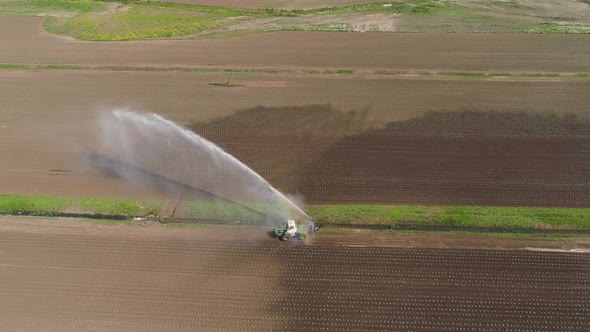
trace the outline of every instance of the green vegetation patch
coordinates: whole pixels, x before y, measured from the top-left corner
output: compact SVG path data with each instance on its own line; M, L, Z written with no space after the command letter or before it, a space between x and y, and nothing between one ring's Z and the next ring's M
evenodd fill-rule
M569 78L586 78L590 77L590 74L584 73L502 73L470 72L442 72L440 73L422 73L423 75L430 76L437 75L453 77L478 78L496 78L500 77L521 78L558 78L562 79Z
M268 216L277 215L279 211L274 210L276 207L272 205L256 203L245 203L226 201L222 202L208 201L193 201L191 202L185 202L181 212L184 217L197 221L228 222L238 222L244 224L260 224L265 222Z
M29 66L22 64L0 64L0 70L21 70L30 69Z
M28 0L24 1L4 2L0 3L0 14L4 16L44 16L67 17L72 17L81 13L88 13L103 8L106 4L96 1L74 0Z
M257 31L262 32L285 31L313 31L336 32L350 32L354 30L351 25L347 23L319 23L317 24L304 24L284 26L274 28L262 29Z
M546 233L536 233L512 231L508 232L504 231L496 232L492 231L480 232L475 231L453 230L435 231L391 229L389 230L372 230L375 232L387 234L417 234L415 233L434 235L446 234L467 235L498 237L511 238L554 238L558 239L575 238L586 238L590 237L590 234L578 234L554 232ZM321 229L322 233L324 232L324 228Z
M479 78L484 78L489 76L489 75L485 73L471 72L451 72L449 73L445 73L444 75L452 77L460 77Z
M528 73L508 72L501 73L491 72L424 72L402 71L357 71L350 69L327 69L323 70L311 69L296 70L284 69L242 68L219 68L187 66L183 67L151 66L114 66L110 65L102 66L75 65L59 64L37 64L33 65L13 63L0 63L0 70L79 70L132 71L157 71L161 72L170 71L214 74L226 76L225 74L229 72L233 76L255 74L253 73L276 74L286 74L331 75L337 74L341 75L368 74L394 76L403 76L448 77L481 79L492 78L515 78L538 79L590 79L590 73L536 73L532 72ZM229 82L212 82L208 85L226 87L237 87L243 85L231 83L231 76Z
M354 31L350 23L322 23L321 15L339 15L344 18L355 17L373 13L390 14L400 14L406 17L411 17L406 25L401 25L397 31L415 32L420 31L456 32L460 31L542 33L590 33L590 25L586 23L566 22L543 22L521 18L507 18L501 13L466 5L464 1L444 0L417 0L389 1L312 9L287 10L277 9L254 9L199 5L168 2L129 0L112 1L90 0L25 0L0 3L0 15L9 16L49 16L44 26L48 31L87 40L112 41L184 36L198 34L198 38L219 38L237 36L254 32L285 31ZM317 17L317 23L299 23L295 20L287 20L271 28L257 28L255 24L242 30L222 29L242 22L271 17ZM499 2L507 8L513 6L512 2ZM378 26L372 26L369 31L379 31ZM438 16L438 20L432 20L432 16Z
M366 225L383 225L394 226L399 225L428 226L494 228L494 229L517 230L533 229L544 230L590 230L590 209L560 208L491 207L467 206L433 206L399 205L394 206L380 205L329 205L325 206L309 206L308 210L319 222L331 224Z
M307 212L322 224L334 225L381 226L428 228L440 227L462 229L485 229L514 232L533 230L543 230L558 233L562 231L590 231L590 208L544 208L510 207L454 206L388 205L313 205L307 207ZM56 196L0 195L0 214L9 215L57 216L64 215L82 216L98 215L104 217L127 217L150 216L155 218L170 217L171 202L159 202L148 200L65 197ZM203 201L184 201L179 207L176 216L187 221L250 224L265 224L269 217L281 215L274 205L225 201L221 202Z
M244 86L240 84L236 84L227 82L215 82L213 83L209 83L209 85L221 87L239 87Z
M302 10L295 10L289 11L294 14L324 14L359 13L402 13L425 14L431 14L442 9L450 8L452 4L453 0L406 0L404 1L390 1L348 5L335 7L326 7L314 9Z
M543 22L524 29L524 32L528 33L543 34L590 34L590 24L586 23L568 22Z
M121 1L117 2L93 0L29 0L0 3L0 15L21 16L50 16L44 25L47 30L54 33L72 36L80 39L102 41L113 41L166 37L185 36L257 18L309 16L326 14L385 13L431 14L438 10L449 10L452 1L444 0L413 0L372 3L304 10L253 9L144 1ZM316 24L297 24L268 29L254 30L259 32L278 31L353 31L349 23L318 23ZM208 37L240 35L240 32L228 32L214 33Z
M127 217L150 215L158 216L163 205L161 203L146 201L114 199L90 198L47 196L9 195L0 195L0 214L5 214L16 215L21 214L43 216L51 216L65 214L83 214L96 215L119 216L129 216Z
M47 30L54 33L68 35L85 40L128 40L149 38L183 36L222 26L231 22L221 22L226 18L242 16L263 17L270 14L279 15L273 11L259 10L242 10L223 7L154 2L130 1L112 2L108 1L64 0L29 0L0 3L0 15L9 16L50 16L44 25Z
M125 217L129 218L138 217L169 218L174 207L174 202L164 201L129 199L118 199L37 195L0 195L0 215L58 216L84 216L119 217ZM281 211L276 211L276 206L267 204L224 201L183 201L175 212L175 217L177 218L202 222L238 222L246 224L261 224L267 221L268 216L277 216Z
M124 6L118 6L113 13L91 13L79 15L61 24L46 25L48 29L53 32L70 35L78 38L90 40L128 40L149 38L182 36L196 33L208 29L219 27L223 25L220 20L225 18L239 16L240 12L221 7L197 6L179 6L175 4L151 3L137 3Z

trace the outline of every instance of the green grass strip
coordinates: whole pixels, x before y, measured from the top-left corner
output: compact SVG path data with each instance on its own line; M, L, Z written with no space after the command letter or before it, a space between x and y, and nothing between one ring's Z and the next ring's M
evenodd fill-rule
M81 13L87 13L104 8L105 4L97 1L75 0L28 0L24 1L13 1L0 3L0 14L4 16L35 16L44 14L44 16L69 17L72 17Z
M224 73L231 72L235 75L243 73L285 74L330 75L338 74L341 75L366 75L397 76L421 76L434 78L439 77L468 78L481 79L504 78L547 79L590 79L590 73L541 73L479 72L423 72L401 71L387 71L383 70L371 71L367 71L347 69L291 69L269 68L224 68L184 66L186 67L173 66L169 67L165 66L117 66L109 65L99 66L79 65L57 64L35 64L35 65L12 63L0 63L0 70L82 70L105 71L145 71L149 72L153 71L160 72L166 71L177 72L212 73ZM209 85L222 86L239 86L222 82L213 82Z
M42 216L49 216L61 214L83 214L113 216L126 216L130 217L137 216L151 214L158 215L163 204L151 201L130 200L103 198L92 198L49 196L42 195L38 196L18 195L0 195L0 214L6 214L15 215L22 214Z
M309 206L307 211L322 223L333 224L362 225L382 225L393 226L400 225L422 227L462 227L489 228L507 230L590 230L590 208L552 208L508 207L456 206L389 205L327 205L325 206Z
M476 228L512 231L526 230L577 231L590 231L590 208L560 208L514 207L452 206L391 205L313 205L307 207L307 212L322 224L355 225L434 227ZM17 215L21 214L43 216L48 216L68 214L79 215L84 214L93 215L134 217L147 215L160 216L165 207L169 208L170 203L147 200L52 196L42 195L36 196L22 195L0 195L0 214ZM249 224L266 223L266 215L275 215L274 207L261 204L249 204L233 202L216 202L194 201L183 203L179 213L185 218L196 220L219 221L241 221Z

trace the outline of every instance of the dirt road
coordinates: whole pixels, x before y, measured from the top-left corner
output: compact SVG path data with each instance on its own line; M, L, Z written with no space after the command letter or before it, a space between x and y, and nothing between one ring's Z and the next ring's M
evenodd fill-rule
M171 236L165 229L143 232L149 229L77 224L77 231L86 235L72 233L72 225L58 220L51 233L42 233L16 222L10 230L4 222L0 234L0 325L10 331L64 331L95 330L137 331L142 330L283 331L431 331L443 329L469 331L584 331L588 330L590 254L576 253L500 250L353 247L333 244L287 245L268 238L246 237L238 240L213 234L213 230L175 230Z

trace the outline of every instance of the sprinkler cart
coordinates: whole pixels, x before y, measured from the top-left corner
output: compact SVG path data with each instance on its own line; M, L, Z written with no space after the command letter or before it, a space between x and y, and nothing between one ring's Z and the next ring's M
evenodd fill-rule
M296 224L294 220L288 220L286 224L276 226L274 230L275 235L282 241L287 241L293 238L301 240L305 240L307 237L309 233L315 234L319 230L321 226L315 222L316 221L311 220L311 224L309 228L309 232L308 234L308 230L303 227Z

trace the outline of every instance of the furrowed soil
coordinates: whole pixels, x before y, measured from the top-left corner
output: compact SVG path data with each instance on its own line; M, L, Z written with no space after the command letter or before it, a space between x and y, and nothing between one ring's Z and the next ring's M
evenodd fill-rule
M282 331L430 331L443 329L469 331L586 331L588 327L590 254L561 251L521 250L533 243L544 248L555 248L555 241L503 239L504 249L469 249L465 242L475 243L469 237L453 236L416 239L402 235L392 236L389 242L400 242L397 246L373 247L371 235L365 234L362 244L347 235L333 235L326 240L320 235L309 245L285 243L267 237L261 228L237 228L169 229L157 227L101 226L60 219L46 220L3 217L0 226L0 322L4 329L12 331L68 331L91 330L136 331L141 330ZM476 245L497 247L493 240L480 240Z
M311 203L341 202L509 205L589 206L590 167L587 111L589 80L476 80L433 78L343 77L267 74L249 74L232 78L244 86L233 89L211 86L207 83L228 79L220 74L160 72L62 71L5 71L0 74L2 121L0 125L0 180L2 193L47 194L111 197L129 197L159 195L159 187L139 187L103 173L87 158L101 148L97 139L98 113L120 107L161 114L189 127L221 146L254 169L283 191L302 194Z

